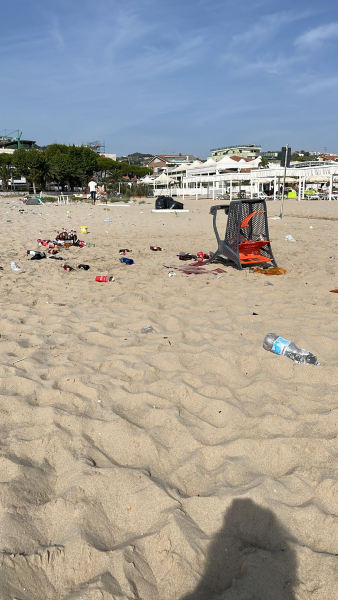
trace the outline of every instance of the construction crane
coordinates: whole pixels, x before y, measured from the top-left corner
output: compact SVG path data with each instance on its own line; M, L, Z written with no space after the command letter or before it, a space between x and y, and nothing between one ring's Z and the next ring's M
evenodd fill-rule
M18 130L12 131L7 134L7 130L5 129L6 130L0 131L0 144L7 141L17 141L18 147L19 149L21 146L21 138L22 134L23 133ZM16 134L15 136L13 135Z

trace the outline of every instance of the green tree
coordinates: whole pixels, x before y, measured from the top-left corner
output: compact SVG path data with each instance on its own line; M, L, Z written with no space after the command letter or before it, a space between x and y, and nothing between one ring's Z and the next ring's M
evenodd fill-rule
M71 175L70 167L69 146L64 145L60 144L52 144L46 149L45 154L47 156L50 163L50 173L53 180L59 185L63 188L65 184L69 179Z
M44 189L46 181L50 176L51 172L51 167L50 162L44 152L36 149L31 149L27 150L22 147L14 152L13 157L13 163L16 168L17 172L26 177L33 186L34 195L36 192L36 186L41 185Z
M0 157L0 178L2 181L2 191L8 191L8 183L12 176L14 168L13 169L12 162L12 156L1 152Z

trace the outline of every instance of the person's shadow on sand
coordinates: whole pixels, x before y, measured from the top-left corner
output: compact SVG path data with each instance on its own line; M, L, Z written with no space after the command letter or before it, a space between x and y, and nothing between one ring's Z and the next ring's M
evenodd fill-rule
M295 554L290 545L291 537L270 510L262 508L249 499L235 499L226 514L222 529L218 532L209 549L207 565L202 579L193 592L186 595L180 600L295 600L293 590L297 582L297 563Z

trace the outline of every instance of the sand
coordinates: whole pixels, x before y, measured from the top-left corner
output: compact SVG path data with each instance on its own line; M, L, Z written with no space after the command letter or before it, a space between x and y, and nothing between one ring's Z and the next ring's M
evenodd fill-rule
M154 202L110 209L88 205L26 207L21 215L14 206L23 206L17 199L1 199L1 263L0 370L1 383L0 428L0 520L0 600L336 600L338 596L337 441L337 330L338 296L328 291L338 287L338 203L286 201L284 220L269 219L272 246L279 266L286 268L287 275L270 278L229 267L219 280L208 274L169 277L165 265L180 265L176 253L216 250L209 200L184 202L191 212L179 215L150 213ZM96 246L62 253L73 267L87 261L91 270L66 273L55 260L29 262L25 256L26 249L38 249L37 238L52 238L61 227L78 229L86 224L90 233L82 238ZM275 332L316 353L322 366L305 366L265 351L261 345L267 332ZM134 266L120 264L118 249L131 247ZM116 282L101 284L94 281L97 274L113 274ZM279 215L279 203L268 203L269 216ZM150 323L156 331L142 335L141 327ZM149 245L163 245L165 252L150 252ZM9 269L13 259L22 267L19 273ZM298 243L283 241L290 233Z

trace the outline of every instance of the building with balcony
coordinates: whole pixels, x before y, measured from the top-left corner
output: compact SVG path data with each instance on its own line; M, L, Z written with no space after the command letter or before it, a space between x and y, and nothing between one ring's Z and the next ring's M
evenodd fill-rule
M217 162L222 159L226 156L232 157L233 156L238 156L244 158L254 159L261 155L261 146L253 144L248 144L246 145L238 145L228 146L220 148L212 149L210 158Z

